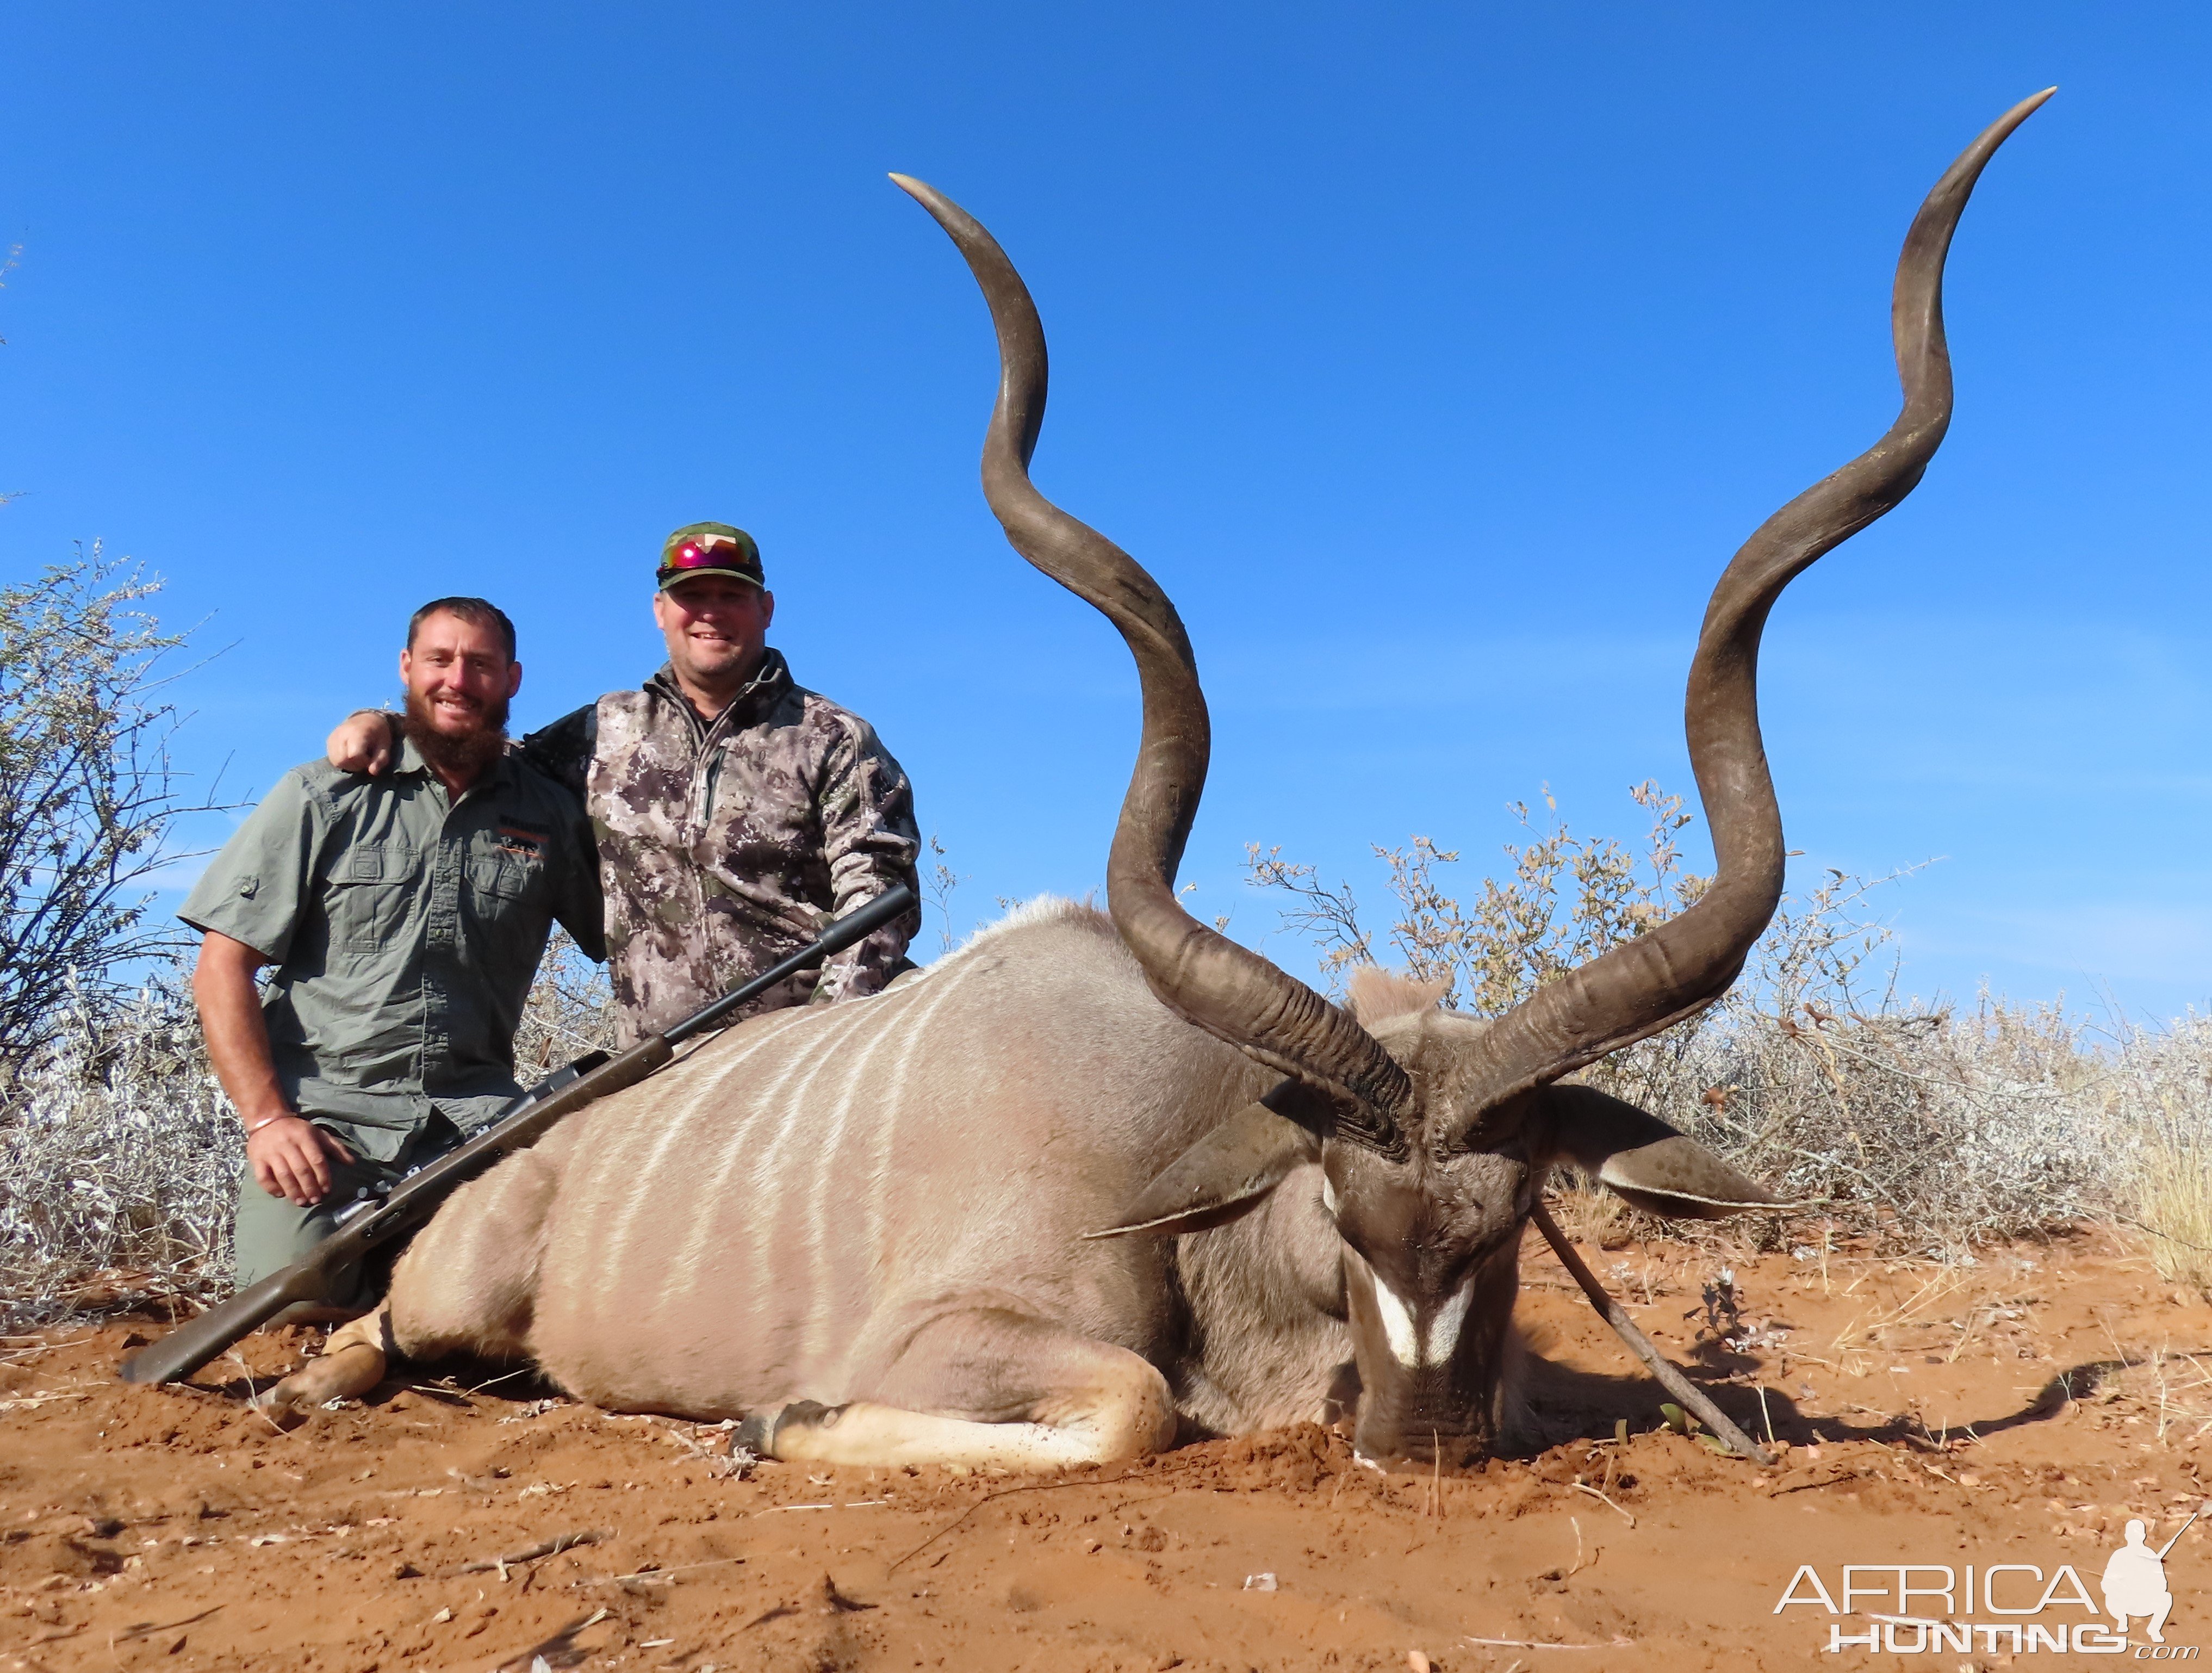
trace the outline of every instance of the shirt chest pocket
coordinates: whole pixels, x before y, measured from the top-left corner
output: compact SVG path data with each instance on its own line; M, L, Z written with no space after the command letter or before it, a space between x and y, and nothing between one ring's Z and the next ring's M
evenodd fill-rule
M475 916L481 921L497 922L519 911L538 910L544 894L546 867L543 858L500 847L471 855L467 875Z
M340 856L327 878L325 896L333 945L355 947L380 946L406 933L416 911L423 869L422 851L389 842L354 843Z

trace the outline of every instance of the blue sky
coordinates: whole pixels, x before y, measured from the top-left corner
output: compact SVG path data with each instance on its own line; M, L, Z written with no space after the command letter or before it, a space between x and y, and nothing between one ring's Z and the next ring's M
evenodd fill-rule
M1952 435L1917 495L1792 587L1767 636L1766 734L1799 866L1874 870L1945 856L1888 896L1911 988L2118 1002L2154 1016L2212 997L2212 685L2206 663L2211 20L2185 5L700 7L386 5L5 8L0 242L22 246L0 303L0 571L18 577L96 536L168 578L164 614L228 650L185 684L186 764L261 791L349 708L386 697L404 613L437 593L484 593L521 625L526 727L653 670L649 568L660 535L683 520L726 517L760 537L795 671L877 722L962 874L956 930L1011 897L1095 885L1135 735L1134 680L1111 631L1005 546L975 483L995 366L983 307L949 243L883 175L918 173L983 218L1025 271L1051 332L1055 380L1036 478L1154 569L1188 618L1216 715L1215 770L1184 871L1196 907L1303 970L1310 963L1238 879L1246 842L1276 844L1380 899L1368 845L1423 832L1481 862L1514 832L1504 805L1549 782L1574 824L1629 832L1633 781L1689 788L1679 694L1705 594L1731 551L1775 506L1869 443L1894 411L1886 299L1898 240L1925 189L1975 131L2027 92L2061 86L1988 172L1956 243L1948 300L1960 395Z

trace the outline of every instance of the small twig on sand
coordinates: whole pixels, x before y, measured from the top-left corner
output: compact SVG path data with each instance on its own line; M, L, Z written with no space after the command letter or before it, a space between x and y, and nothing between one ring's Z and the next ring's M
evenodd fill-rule
M593 1544L612 1536L610 1530L586 1530L562 1536L491 1560L473 1561L461 1566L452 1572L457 1575L498 1571L503 1574L507 1567L538 1560L580 1546Z
M702 1446L672 1422L664 1425L663 1432L701 1461L712 1477L744 1479L758 1459L743 1449L717 1454Z
M1772 1498L1860 1479L1856 1474L1847 1469L1824 1477L1792 1484L1779 1485L1771 1489L1765 1496Z
M192 1625L209 1617L224 1606L219 1603L193 1615L164 1624L144 1623L115 1634L113 1641L119 1643Z
M1595 1650L1607 1648L1632 1647L1633 1641L1620 1636L1614 1637L1609 1644L1582 1644L1501 1640L1468 1635L1463 1638L1463 1641L1473 1645L1533 1650Z
M1632 1530L1637 1524L1636 1518L1598 1488L1582 1482L1571 1483L1576 1490L1583 1492L1597 1500L1622 1517Z
M1092 1480L1066 1481L1034 1484L997 1490L979 1500L959 1516L890 1564L887 1573L892 1572L963 1524L977 1512L994 1500L1018 1494L1069 1487L1102 1486L1133 1479L1138 1472L1127 1472L1119 1475Z
M629 1582L650 1583L695 1570L747 1561L744 1555L705 1560L667 1568L647 1569L624 1574L568 1582L569 1589Z
M88 1339L86 1335L80 1335L47 1343L36 1338L0 1337L0 1348L8 1350L0 1359L0 1364L15 1364L35 1358L65 1347L75 1346Z
M280 1435L286 1433L284 1427L271 1415L264 1402L252 1372L243 1359L234 1348L224 1356L237 1365L246 1384L248 1393L246 1406Z
M1540 1201L1533 1205L1530 1217L1562 1264L1580 1286L1592 1305L1674 1398L1693 1413L1732 1450L1765 1466L1776 1463L1772 1455L1753 1441L1664 1358L1612 1299L1573 1248Z

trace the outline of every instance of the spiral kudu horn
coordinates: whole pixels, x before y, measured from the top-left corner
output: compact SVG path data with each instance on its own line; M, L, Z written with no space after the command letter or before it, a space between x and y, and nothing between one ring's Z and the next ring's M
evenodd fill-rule
M1126 639L1139 672L1144 711L1140 747L1108 861L1108 891L1112 919L1159 999L1179 1015L1267 1065L1322 1088L1336 1105L1338 1134L1388 1152L1404 1147L1398 1116L1410 1095L1406 1074L1350 1016L1267 961L1197 922L1176 903L1173 881L1203 787L1211 744L1208 715L1186 632L1171 603L1150 575L1118 546L1049 502L1031 484L1026 469L1044 417L1048 357L1042 325L1026 286L997 242L978 222L926 183L895 173L890 178L928 210L960 250L984 294L994 324L1001 363L1000 388L985 440L981 471L985 496L1014 548L1031 563L1103 611Z
M1876 445L1774 513L1735 555L1714 589L1690 672L1685 708L1688 748L1716 849L1717 872L1703 897L1680 915L1540 989L1492 1026L1478 1069L1457 1091L1447 1142L1464 1141L1486 1110L1698 1013L1727 991L1778 905L1784 881L1784 838L1759 731L1756 689L1758 649L1767 614L1785 585L1821 556L1895 507L1915 487L1944 435L1952 411L1952 380L1942 316L1942 279L1949 242L1976 181L1995 149L2056 90L2048 89L2019 103L1978 137L1936 184L1915 217L1904 245L1893 289L1893 331L1904 400L1899 417Z

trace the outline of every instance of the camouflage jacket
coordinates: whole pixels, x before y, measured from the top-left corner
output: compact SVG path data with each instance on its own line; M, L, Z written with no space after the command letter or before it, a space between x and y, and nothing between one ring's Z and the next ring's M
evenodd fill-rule
M525 757L583 794L599 846L610 971L628 1043L675 1023L815 939L823 923L902 882L914 887L919 845L909 781L865 721L793 682L781 653L772 649L757 678L711 725L700 718L665 666L640 690L615 692L524 739ZM756 1001L746 1013L878 992L904 964L903 950L920 923L917 912Z

